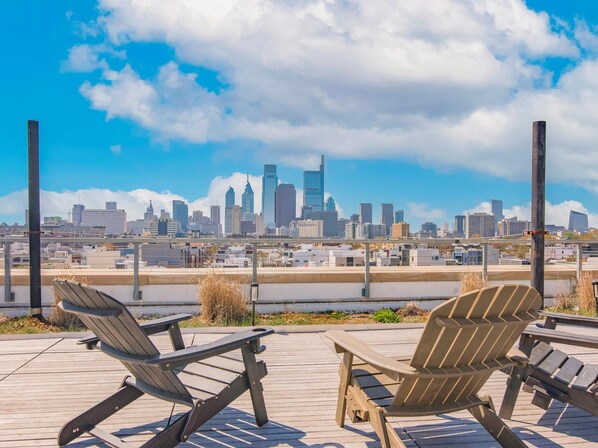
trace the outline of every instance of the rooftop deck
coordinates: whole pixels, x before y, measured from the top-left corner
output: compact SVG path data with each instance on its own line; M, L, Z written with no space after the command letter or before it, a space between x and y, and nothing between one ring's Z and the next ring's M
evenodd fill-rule
M280 332L263 340L268 348L260 357L267 362L269 373L264 382L266 401L270 422L260 429L255 427L248 392L223 412L210 421L183 446L214 447L316 447L320 448L377 447L379 442L369 424L347 424L345 429L338 428L334 421L338 376L339 358L321 329L310 332ZM111 393L117 388L126 371L120 364L98 351L89 351L76 344L76 339L46 336L0 338L0 447L56 446L56 435L62 424L72 417ZM553 402L547 412L531 405L531 395L522 392L509 425L531 446L598 446L598 419L577 409ZM497 444L468 412L464 411L446 416L393 420L407 446L419 447L448 446L489 447ZM119 435L131 442L141 442L167 422L172 406L153 398L144 397L101 424L105 430L120 430ZM357 331L355 335L385 354L400 357L407 356L413 352L421 332L421 327L405 325ZM482 391L491 395L498 409L504 392L506 376L497 371ZM183 334L187 345L209 342L223 336L212 331L205 332ZM598 362L598 354L588 349L567 347L567 351L586 361ZM170 348L168 336L157 336L153 339L162 351ZM88 438L71 446L98 446ZM138 435L126 436L141 431Z

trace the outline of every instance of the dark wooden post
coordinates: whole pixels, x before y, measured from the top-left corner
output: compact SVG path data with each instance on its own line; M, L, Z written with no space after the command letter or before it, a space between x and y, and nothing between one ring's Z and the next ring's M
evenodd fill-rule
M39 125L38 121L28 120L28 179L29 209L28 213L29 233L30 273L30 314L39 319L43 319L41 299L41 270L40 213L40 193L39 170Z
M531 217L531 280L530 285L538 290L544 302L544 258L545 236L545 165L546 121L538 121L533 123L532 160L532 186Z

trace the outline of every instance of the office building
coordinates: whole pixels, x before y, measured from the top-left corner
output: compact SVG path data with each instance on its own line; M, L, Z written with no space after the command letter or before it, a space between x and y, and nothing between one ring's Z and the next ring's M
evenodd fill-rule
M331 212L336 211L336 207L335 200L330 196L329 196L325 204L325 210Z
M569 222L568 230L570 231L587 232L589 228L588 221L588 215L580 212L574 211L570 211Z
M229 235L233 234L233 208L235 205L235 193L233 188L230 186L226 193L225 198L225 234Z
M394 212L394 223L401 223L405 221L404 216L404 210L397 210L395 211Z
M115 208L111 208L116 207L116 203L106 203L106 205L111 207L110 209L83 209L81 216L81 225L84 226L95 227L93 226L105 227L105 235L121 235L126 233L126 214L125 210Z
M163 217L156 220L150 221L150 235L154 237L160 236L175 237L179 230L179 223L176 221L167 217Z
M321 220L323 223L323 230L322 232L324 237L338 237L338 212L334 211L315 211L311 213L311 220Z
M324 211L324 157L322 154L320 168L318 171L304 171L304 199L303 204L307 207L311 207L312 211Z
M372 204L370 203L360 203L359 208L359 223L361 224L372 223Z
M172 204L173 210L172 216L173 220L177 222L179 227L179 233L183 234L187 232L188 228L188 216L189 218L188 209L188 205L184 201L180 200L173 200Z
M313 220L301 220L297 221L298 235L299 238L319 238L323 237L323 220Z
M384 238L388 235L385 225L380 225L369 223L362 224L358 224L356 228L356 239L371 239Z
M82 225L81 224L82 218L82 213L84 209L85 211L85 206L81 204L74 204L72 210L72 221L73 225L78 226Z
M496 223L493 214L481 213L467 214L465 221L465 234L466 238L492 237L495 236Z
M518 221L516 216L512 218L506 219L501 220L498 224L498 235L502 236L517 235L522 235L531 227L529 221Z
M504 219L503 210L503 201L501 200L491 200L491 213L495 216L495 220L498 224L498 222L503 220Z
M106 202L105 203L105 209L108 210L117 210L117 202L112 201L108 201Z
M250 215L254 214L254 193L250 184L248 174L247 177L247 181L244 192L242 195L242 213L245 215Z
M454 231L453 233L455 237L464 237L465 235L465 215L456 215L455 218L454 227Z
M394 221L394 209L393 204L387 203L381 203L380 220L380 224L385 225L387 229L387 233L390 233L390 228Z
M436 238L438 233L438 229L436 224L432 222L425 222L421 225L420 236L420 237L425 238L430 238L428 237Z
M279 184L276 189L275 194L275 221L276 227L288 227L289 223L296 218L296 190L293 184Z
M270 164L266 164L264 167L264 174L262 178L262 215L266 226L271 227L275 227L275 194L278 184L278 180L276 168L276 165Z
M234 236L235 235L241 234L241 222L243 218L242 208L238 205L234 205L232 209L231 215L232 219L231 228L231 232Z
M401 223L396 223L391 226L391 237L394 238L408 238L409 236L409 224L405 222L399 222Z
M210 206L210 220L213 224L217 224L220 225L221 221L220 210L220 206L218 205L214 205Z

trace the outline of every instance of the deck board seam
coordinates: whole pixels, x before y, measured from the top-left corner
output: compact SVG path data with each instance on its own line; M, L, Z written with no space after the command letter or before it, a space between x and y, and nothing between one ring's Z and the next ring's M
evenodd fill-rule
M62 338L57 341L44 349L32 358L30 359L2 378L1 377L0 382L4 381L5 380L30 363L36 359L50 349L63 340Z

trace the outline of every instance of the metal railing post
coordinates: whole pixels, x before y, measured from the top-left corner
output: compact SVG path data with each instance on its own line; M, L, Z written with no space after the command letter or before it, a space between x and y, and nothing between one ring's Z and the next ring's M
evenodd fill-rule
M133 300L141 300L141 292L139 286L139 243L133 243L134 249L134 253L133 276Z
M11 290L11 243L5 241L4 246L4 302L12 302L15 300L13 294Z
M371 297L370 296L370 243L365 243L365 281L364 292L363 296L367 298Z
M257 283L257 267L258 262L257 251L257 244L253 242L252 247L252 283Z
M577 244L577 255L576 262L577 260L576 271L576 275L578 283L581 282L582 272L582 248L583 250L582 244Z
M488 278L488 244L484 243L482 243L482 279L485 283L486 282Z

